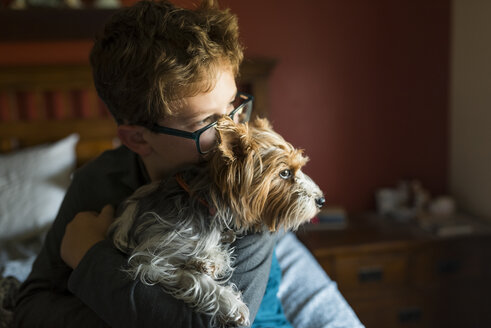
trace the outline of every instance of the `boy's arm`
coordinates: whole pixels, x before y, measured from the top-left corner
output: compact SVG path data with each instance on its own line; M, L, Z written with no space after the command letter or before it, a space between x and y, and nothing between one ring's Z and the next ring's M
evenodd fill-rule
M59 327L152 327L160 323L173 327L210 327L209 317L195 312L182 302L167 294L157 286L145 286L138 281L133 281L121 269L127 263L127 257L115 249L109 240L102 240L91 247L71 274L67 283L50 283L46 276L45 265L34 265L39 268L34 271L16 309L16 326ZM249 305L252 322L256 314L263 296L268 277L274 238L269 234L245 236L236 243L237 268L232 280L244 293L244 300ZM69 268L56 260L52 262L54 254L50 255L50 241L56 240L52 230L48 239L48 247L44 248L37 262L42 263L51 262L56 265L47 270L70 272ZM63 288L67 288L73 293L67 293ZM54 290L55 285L61 290Z
M147 286L138 281L133 280L121 269L126 263L126 257L114 248L109 240L104 240L93 246L72 273L68 282L68 289L86 304L102 319L112 327L154 327L158 325L173 327L211 327L208 316L195 313L183 303L173 298L157 286Z
M106 206L101 214L85 212L85 216L75 215L75 219L68 223L62 233L59 252L63 253L67 239L73 243L69 253L75 253L77 258L71 266L74 270L68 279L68 289L110 325L114 327L129 327L138 320L138 327L143 327L141 320L148 320L149 324L163 320L175 327L193 327L206 326L208 317L204 315L198 315L182 302L168 295L158 286L149 287L130 280L129 276L121 270L127 263L127 256L114 248L111 242L107 241L96 243L104 238L107 228L112 221L112 213ZM232 245L235 249L235 270L230 280L242 291L244 301L249 307L251 323L253 321L261 303L269 276L272 255L276 240L276 236L269 233L251 234L240 238ZM74 206L65 206L64 216L71 216L74 208L101 208L97 204L80 206L81 198L90 191L83 189L79 180L78 187L71 198ZM149 300L156 301L149 307ZM184 322L183 317L193 321ZM67 258L63 255L63 260L68 263Z
M70 268L75 269L88 250L98 242L105 239L107 231L114 220L114 208L110 205L106 205L102 210L100 214L96 212L80 212L75 217L66 227L60 246L60 255L62 259Z
M123 327L141 327L152 326L158 323L163 323L167 326L178 327L206 327L210 325L208 316L197 314L182 302L165 293L159 286L147 286L137 281L131 280L126 273L120 270L126 263L126 257L114 248L109 240L104 240L92 247L73 272L69 280L68 286L71 291L94 311L107 323L112 326ZM250 309L252 322L256 314L263 296L269 274L271 257L268 249L273 248L274 238L268 234L259 235L255 234L241 239L237 244L237 270L231 280L244 292L243 297Z

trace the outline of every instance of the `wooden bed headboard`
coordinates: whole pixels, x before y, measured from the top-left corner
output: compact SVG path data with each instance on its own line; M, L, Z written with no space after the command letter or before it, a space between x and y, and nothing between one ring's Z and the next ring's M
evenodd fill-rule
M116 135L116 126L103 103L98 97L93 84L91 70L88 65L49 65L43 66L0 67L0 154L21 148L55 141L75 132L80 135L80 140L77 146L77 155L78 163L82 164L95 157L103 151L114 147L119 144ZM255 96L254 114L267 118L268 98L268 78L274 66L274 60L268 59L255 59L245 60L241 67L239 79L239 89L251 93Z

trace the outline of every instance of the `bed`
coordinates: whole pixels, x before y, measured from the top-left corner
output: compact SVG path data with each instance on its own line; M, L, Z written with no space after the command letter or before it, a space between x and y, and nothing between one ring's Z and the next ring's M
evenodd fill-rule
M29 273L32 264L41 246L45 234L56 214L70 180L70 175L73 170L94 158L105 150L118 146L115 125L104 105L97 96L92 81L90 67L86 65L51 65L27 67L0 67L0 300L0 327L8 327L9 320L16 289ZM293 234L287 234L280 241L276 249L283 275L279 294L288 317L295 327L361 327L359 321L338 291L335 283L329 279L308 252ZM239 85L242 90L255 95L254 115L267 116L268 100L268 77L274 66L274 61L269 59L245 60L241 68ZM301 283L309 279L309 284Z

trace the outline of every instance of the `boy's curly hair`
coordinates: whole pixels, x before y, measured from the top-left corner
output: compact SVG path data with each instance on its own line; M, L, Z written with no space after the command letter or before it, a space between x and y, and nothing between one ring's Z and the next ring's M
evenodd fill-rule
M160 120L176 113L173 104L183 98L213 90L217 69L227 64L237 76L239 66L243 58L243 51L239 41L237 17L228 10L220 10L214 0L205 0L194 10L179 8L167 1L145 1L137 3L131 7L120 10L107 23L101 36L97 38L90 55L95 85L98 93L118 123L135 124L149 127Z

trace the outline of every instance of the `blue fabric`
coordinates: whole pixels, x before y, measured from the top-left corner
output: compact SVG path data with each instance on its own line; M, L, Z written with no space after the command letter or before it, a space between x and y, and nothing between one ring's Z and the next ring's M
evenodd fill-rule
M282 305L277 295L281 280L281 269L276 255L276 251L274 251L272 261L270 273L265 293L256 317L252 325L252 328L292 328L292 325L288 321L284 313Z
M296 237L292 232L288 232L284 237L280 238L275 249L282 272L281 284L279 290L278 295L283 304L283 308L287 318L295 328L365 328L339 291L336 282L332 281L310 252Z

